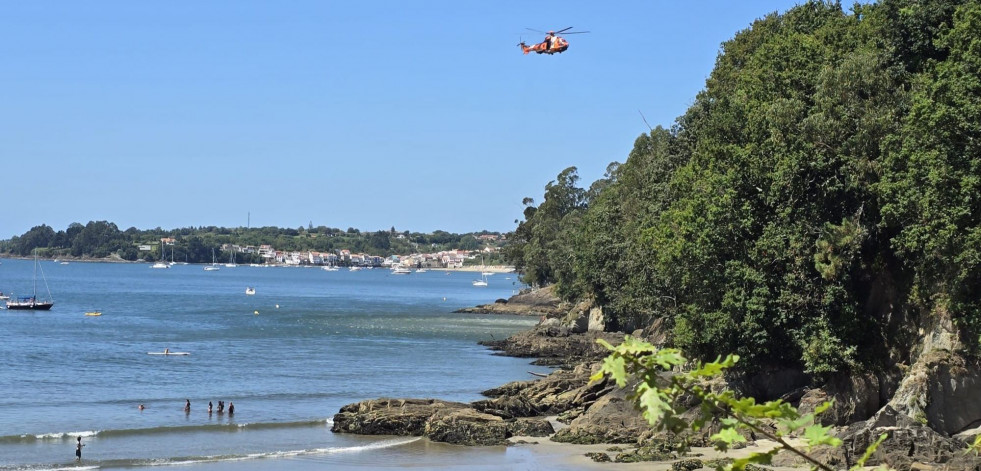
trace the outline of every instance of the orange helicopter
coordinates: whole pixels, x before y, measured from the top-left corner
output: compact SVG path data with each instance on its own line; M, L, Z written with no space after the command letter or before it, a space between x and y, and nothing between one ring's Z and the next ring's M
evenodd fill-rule
M570 26L561 30L544 32L528 28L531 31L546 34L545 40L540 43L529 45L522 41L518 45L526 55L530 52L534 52L538 54L549 54L562 53L568 49L569 45L567 40L558 35L558 33L567 34L576 34L589 33L589 31L580 31L576 32L567 30L574 28Z

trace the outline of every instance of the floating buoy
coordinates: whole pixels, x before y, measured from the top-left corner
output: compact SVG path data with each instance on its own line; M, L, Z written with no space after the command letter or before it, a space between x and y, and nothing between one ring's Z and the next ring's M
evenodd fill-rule
M278 309L280 306L277 304L274 306Z
M445 302L446 301L446 297L444 297L441 299Z
M259 315L259 311L257 310L255 310L254 313L254 315Z

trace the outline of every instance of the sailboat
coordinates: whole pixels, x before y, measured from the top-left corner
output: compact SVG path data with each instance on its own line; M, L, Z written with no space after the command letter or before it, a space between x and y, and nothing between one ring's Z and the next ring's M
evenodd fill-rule
M37 273L40 267L37 256L37 250L35 249L35 255L33 292L32 296L26 297L18 297L15 301L7 300L6 305L8 310L50 310L53 306L53 302L51 299L50 289L48 289L46 281L43 274L43 269L41 269L41 275L48 293L47 301L37 301L37 282L36 284Z
M165 245L161 241L161 255L160 260L153 264L152 264L150 268L155 269L166 269L170 268L170 264L165 262L166 254L165 249Z
M235 262L235 254L234 249L233 247L230 251L229 263L225 263L225 267L232 268L234 268L238 266Z
M482 278L478 280L474 280L472 283L473 286L478 287L484 287L488 286L487 277L487 275L483 274L482 273Z
M211 265L203 267L205 271L216 271L220 270L220 268L217 263L216 261L215 252L212 248L213 262Z

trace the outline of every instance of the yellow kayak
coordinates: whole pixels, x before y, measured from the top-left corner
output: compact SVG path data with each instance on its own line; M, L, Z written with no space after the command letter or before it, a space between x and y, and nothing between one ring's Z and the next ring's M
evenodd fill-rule
M85 312L85 315L88 316L100 316L103 314L99 311L94 311L92 312Z

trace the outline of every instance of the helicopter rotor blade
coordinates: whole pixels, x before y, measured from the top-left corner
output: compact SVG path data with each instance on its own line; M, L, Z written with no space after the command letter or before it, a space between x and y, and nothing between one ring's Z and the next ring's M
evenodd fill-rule
M528 30L539 33L543 34L547 34L545 32L538 30L530 28L525 28Z
M571 34L579 34L590 33L590 31L580 31L576 32L568 32L562 33L566 35Z
M562 33L568 30L574 28L572 26L556 31L556 33Z

